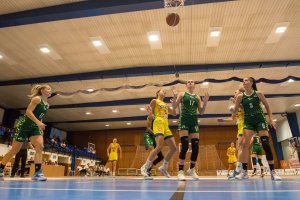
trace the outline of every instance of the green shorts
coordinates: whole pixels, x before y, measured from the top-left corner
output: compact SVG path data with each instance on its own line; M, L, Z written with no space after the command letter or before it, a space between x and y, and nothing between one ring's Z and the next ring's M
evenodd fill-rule
M154 135L148 132L144 132L144 141L145 149L148 150L151 145L154 149L156 146L156 144Z
M189 134L190 133L199 133L199 130L198 119L196 115L190 116L186 116L180 115L179 119L178 130L187 130Z
M262 155L262 147L259 145L253 145L251 152L252 154L261 155Z
M13 139L19 142L23 142L29 140L27 139L33 136L38 136L43 135L43 133L38 127L35 123L26 117L22 117L18 122L16 126L15 134Z
M256 131L258 132L264 130L268 131L269 130L268 125L266 121L265 116L262 114L256 114L258 115L248 116L245 115L244 122L244 129Z

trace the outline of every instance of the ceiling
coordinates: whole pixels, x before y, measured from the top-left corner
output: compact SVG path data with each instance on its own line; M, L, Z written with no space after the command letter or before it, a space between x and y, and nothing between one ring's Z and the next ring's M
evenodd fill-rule
M177 9L163 7L163 1L112 1L101 4L97 1L50 1L25 0L22 4L16 1L0 1L0 53L3 57L0 61L0 107L24 110L29 101L26 97L32 85L38 83L46 83L52 86L54 91L59 91L61 95L57 95L48 100L52 107L44 120L58 128L68 131L77 131L144 127L146 112L139 109L148 104L159 88L164 87L168 90L167 96L171 97L170 86L175 86L181 91L186 90L183 81L190 79L198 81L196 92L201 95L208 91L212 99L207 106L206 115L200 116L200 125L214 126L227 124L217 122L217 118L229 116L228 107L230 103L229 98L240 84L242 78L251 76L259 80L258 88L266 94L277 119L282 119L282 113L300 110L293 105L300 103L300 2L296 0L209 1L205 0L186 1L186 5ZM267 43L269 36L274 30L275 24L289 22L287 30L276 43ZM215 47L208 47L209 33L210 27L222 27L219 45ZM162 49L151 49L146 33L159 30ZM169 12L177 12L180 16L180 24L175 27L168 26L164 20ZM100 38L106 49L94 47L91 40L96 37ZM49 54L42 54L39 49L46 46L52 50ZM176 126L175 118L171 117L170 124ZM209 86L201 85L203 81L209 81ZM95 92L87 92L87 88L93 88ZM118 113L113 113L112 109L117 109ZM177 71L180 78L174 77ZM287 82L291 78L295 82ZM86 115L86 111L93 114Z

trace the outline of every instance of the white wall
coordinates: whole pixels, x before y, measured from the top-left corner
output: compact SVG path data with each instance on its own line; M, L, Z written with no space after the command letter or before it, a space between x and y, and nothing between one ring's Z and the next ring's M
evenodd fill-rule
M277 141L280 142L284 140L288 139L292 137L292 133L290 127L288 123L288 121L285 117L285 119L280 121L280 122L277 123L276 132L277 137Z

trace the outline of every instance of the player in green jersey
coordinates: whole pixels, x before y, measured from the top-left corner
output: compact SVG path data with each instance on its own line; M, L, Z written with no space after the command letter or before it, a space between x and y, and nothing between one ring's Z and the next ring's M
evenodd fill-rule
M258 162L260 166L261 172L261 177L265 176L264 175L264 171L263 173L264 168L261 160L262 156L262 149L261 144L260 137L255 133L252 138L250 144L252 144L251 152L251 156L253 167L253 174L250 176L255 176L257 173L257 168L256 170L257 164L256 160L258 159Z
M187 92L181 92L179 93L173 88L174 100L172 103L173 109L176 109L181 103L181 108L180 113L178 131L179 129L179 135L181 142L181 147L179 157L179 163L178 180L183 181L185 180L184 169L184 165L186 154L188 150L189 146L189 140L191 141L192 151L190 161L190 167L187 172L191 175L194 180L198 180L199 178L196 172L195 165L196 165L199 149L199 128L198 124L197 111L201 114L203 114L205 110L209 97L208 93L205 93L203 100L203 106L199 95L194 93L195 89L195 83L193 80L189 80L186 84Z
M243 94L238 95L236 100L235 105L231 111L235 114L238 110L238 108L242 105L244 112L244 138L242 142L242 151L240 155L238 155L238 160L237 164L236 169L229 179L248 179L247 166L249 153L249 149L251 138L256 131L260 137L263 148L266 154L266 157L268 161L271 173L272 180L282 180L276 173L274 169L274 163L273 154L270 146L269 139L268 126L262 108L260 104L262 103L265 107L267 111L268 116L270 125L275 129L275 123L273 120L272 112L270 107L263 93L257 90L255 79L251 77L243 78L243 84L245 91Z
M19 151L22 146L23 142L29 140L34 146L36 151L35 158L35 172L31 180L42 181L46 181L47 179L43 174L41 170L42 156L43 146L43 133L46 125L42 121L42 119L49 107L47 100L52 94L51 87L47 85L37 85L32 88L30 97L31 101L27 108L25 115L21 117L16 126L16 130L11 150L4 156L0 165L0 177L3 177L4 173L3 173L6 163L9 162L12 157Z

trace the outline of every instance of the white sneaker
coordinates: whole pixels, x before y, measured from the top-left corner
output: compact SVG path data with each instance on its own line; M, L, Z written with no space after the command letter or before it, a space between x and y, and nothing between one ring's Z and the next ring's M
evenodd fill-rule
M162 174L168 178L170 178L170 176L167 170L167 168L166 170L164 166L160 166L159 169Z
M141 173L144 177L148 177L149 176L147 171L146 164L145 164L141 167L140 171L141 169Z
M236 175L236 179L242 180L245 179L249 179L248 173L246 171L242 170L240 174Z
M185 177L184 172L185 171L181 170L179 171L178 172L177 179L180 181L185 181L186 180Z
M237 175L238 175L242 172L237 172L235 169L232 174L229 176L228 175L228 180L235 180Z
M153 180L153 177L149 176L144 176L144 179L147 180Z
M271 173L271 179L274 181L281 181L282 179L279 175L278 176L276 172L274 169Z
M42 172L42 170L38 170L40 171L35 172L32 178L32 180L37 181L46 181L47 180L47 176L46 178Z
M195 167L191 169L188 169L187 173L191 176L193 176L191 177L195 180L199 180L199 176L197 175Z
M251 175L252 178L254 176L257 175L257 172L253 172Z

